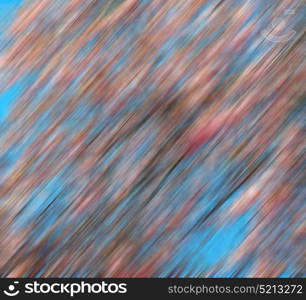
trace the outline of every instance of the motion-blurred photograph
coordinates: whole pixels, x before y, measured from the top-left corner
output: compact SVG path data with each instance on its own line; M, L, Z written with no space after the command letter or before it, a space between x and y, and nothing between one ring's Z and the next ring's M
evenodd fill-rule
M0 278L306 278L306 0L0 0ZM9 291L14 292L17 285L9 285ZM168 293L181 293L173 288Z

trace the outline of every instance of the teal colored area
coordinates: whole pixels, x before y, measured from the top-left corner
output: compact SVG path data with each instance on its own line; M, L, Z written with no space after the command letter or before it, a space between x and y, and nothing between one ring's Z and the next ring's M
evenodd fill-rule
M13 20L15 15L23 1L21 0L0 0L0 36L2 39L4 31L7 27L12 21Z
M5 31L9 25L12 21L15 15L23 1L21 0L0 0L0 42L1 46L0 47L2 53L3 49L3 45L5 44ZM3 121L7 115L10 109L12 104L19 95L22 89L20 84L16 84L16 85L4 92L0 94L0 121ZM1 82L1 86L4 84ZM1 76L0 79L1 81Z
M218 263L222 259L229 255L232 251L235 251L245 238L248 233L248 223L252 215L252 210L250 210L235 221L231 224L226 225L221 227L218 231L216 231L212 237L205 246L203 251L209 264L214 265Z
M22 84L23 83L19 82L4 92L0 94L0 121L4 121L4 120L8 114L12 105L17 98L21 95L23 89Z

